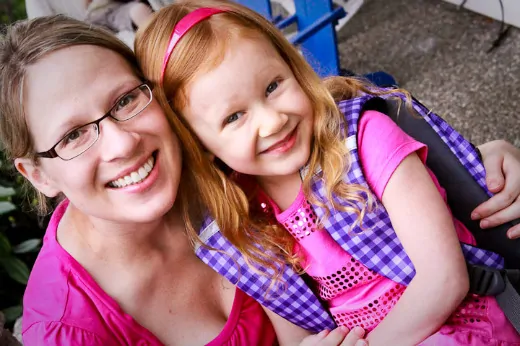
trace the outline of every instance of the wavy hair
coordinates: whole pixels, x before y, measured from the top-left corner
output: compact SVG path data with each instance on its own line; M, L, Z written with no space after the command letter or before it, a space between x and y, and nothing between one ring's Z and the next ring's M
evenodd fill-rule
M314 172L319 165L322 169L327 195L325 201L311 193L310 182L311 174L304 178L303 185L304 193L311 202L325 206L329 201L333 208L357 214L360 224L365 212L372 206L374 200L369 190L361 185L348 184L343 181L343 174L350 169L350 159L348 151L344 144L344 117L337 107L336 100L353 98L363 93L374 93L368 83L357 79L336 77L323 82L317 75L294 46L290 44L280 31L262 16L247 8L233 2L220 0L189 0L179 1L158 11L146 27L139 30L135 44L137 57L145 77L157 85L158 99L169 117L180 115L185 126L186 134L197 153L196 157L188 158L190 167L194 170L201 198L223 233L244 255L248 262L275 270L274 282L279 279L283 267L287 262L300 271L302 260L294 254L295 240L290 234L254 205L254 189L245 189L211 161L202 159L205 149L183 116L181 110L187 104L186 88L196 75L209 71L220 64L231 39L238 37L255 40L261 38L267 39L290 68L312 104L314 116L313 141L308 163L310 172ZM225 11L204 20L192 27L178 43L169 61L162 81L160 81L163 59L174 26L187 14L201 7L219 8ZM190 233L196 243L199 239L193 227ZM332 196L338 197L345 203L337 204Z

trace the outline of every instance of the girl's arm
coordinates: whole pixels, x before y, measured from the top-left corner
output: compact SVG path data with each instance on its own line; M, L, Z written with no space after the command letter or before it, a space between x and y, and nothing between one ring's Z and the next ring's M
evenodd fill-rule
M332 331L323 331L315 335L311 335L311 333L287 320L268 309L264 307L263 308L273 325L280 346L363 346L367 346L366 341L362 339L364 335L364 330L361 328L355 328L351 331L344 327L337 328Z
M438 330L466 296L469 288L468 272L450 212L422 162L416 154L412 153L401 162L390 178L382 195L382 201L388 212L397 235L416 270L416 274L398 302L383 321L366 338L371 346L384 345L416 345Z

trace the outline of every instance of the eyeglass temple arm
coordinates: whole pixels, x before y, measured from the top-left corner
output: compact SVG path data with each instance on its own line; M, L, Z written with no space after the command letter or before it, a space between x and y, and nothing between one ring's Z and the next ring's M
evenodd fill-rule
M58 157L58 156L54 148L51 149L45 152L41 152L36 154L37 157L46 158L54 158Z

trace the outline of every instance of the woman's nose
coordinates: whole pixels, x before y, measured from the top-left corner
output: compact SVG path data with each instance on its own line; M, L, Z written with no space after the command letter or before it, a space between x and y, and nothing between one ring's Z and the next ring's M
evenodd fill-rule
M105 161L111 161L120 158L127 158L133 155L140 140L140 136L135 132L129 130L125 123L118 122L109 118L100 123L100 141L101 147L100 151Z

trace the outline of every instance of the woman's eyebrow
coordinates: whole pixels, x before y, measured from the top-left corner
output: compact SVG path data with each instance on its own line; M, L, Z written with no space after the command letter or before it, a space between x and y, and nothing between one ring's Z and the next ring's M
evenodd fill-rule
M114 106L118 99L120 97L127 92L136 87L141 83L138 79L134 79L130 80L127 80L119 84L107 93L106 104L103 104L103 109L97 114L76 113L71 115L63 122L50 131L52 135L51 140L58 141L64 137L71 129L82 126L101 117Z
M143 82L136 79L132 79L134 80L128 80L119 84L119 85L114 88L109 92L108 93L108 97L107 99L109 103L106 110L107 112L110 108L110 107L114 106L118 99L119 98L124 94L128 92L142 83Z

